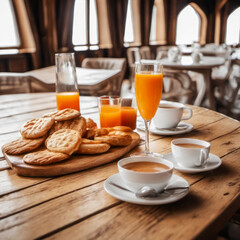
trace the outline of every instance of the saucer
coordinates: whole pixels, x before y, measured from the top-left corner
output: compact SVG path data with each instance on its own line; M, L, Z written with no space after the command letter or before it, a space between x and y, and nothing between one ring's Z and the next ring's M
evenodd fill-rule
M112 182L117 184L125 188L127 188L127 187L122 180L119 173L109 177L104 183L104 188L107 193L116 198L120 200L132 203L144 205L159 205L171 203L177 201L181 199L187 195L189 191L189 189L171 191L160 194L160 196L155 198L149 198L145 199L141 198L137 198L134 193L124 190L110 184L109 182ZM173 174L168 186L169 188L178 187L189 187L189 185L187 181L183 178L174 174Z
M184 122L180 122L177 126L176 128L168 129L166 128L162 129L155 127L155 126L152 122L149 129L149 132L158 135L177 135L190 132L193 128L193 125L189 123ZM137 128L140 130L145 131L145 127L143 122L138 122Z
M174 158L172 153L170 151L170 153L163 155L163 158L170 161L174 164L174 168L179 171L185 173L197 173L209 171L217 168L221 165L222 161L221 160L218 156L215 155L210 153L209 155L209 159L207 163L204 167L197 167L193 168L185 167L181 165L178 164Z

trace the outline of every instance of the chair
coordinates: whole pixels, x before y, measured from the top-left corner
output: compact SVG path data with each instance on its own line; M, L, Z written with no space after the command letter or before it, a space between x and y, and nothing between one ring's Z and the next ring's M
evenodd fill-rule
M134 91L133 89L134 85L135 77L135 62L137 62L141 60L140 49L137 47L131 47L133 48L128 48L127 51L127 55L129 71L130 88L131 89Z
M163 75L164 76L163 81L163 90L162 99L164 100L180 102L186 104L193 104L197 94L196 90L195 85L188 74L187 73L182 71L165 69Z
M124 77L126 70L126 59L124 58L85 58L82 62L82 67L84 68L99 69L119 69L120 73L116 76L112 78L109 79L107 83L101 84L89 90L89 95L95 96L108 95L120 95L121 93L121 87Z
M31 92L31 81L29 77L26 74L22 73L17 73L3 72L1 73L0 74L0 95L5 94L27 93Z
M148 46L144 46L140 47L140 51L139 49L140 53L141 59L152 59L154 58L152 53L151 52L151 48Z

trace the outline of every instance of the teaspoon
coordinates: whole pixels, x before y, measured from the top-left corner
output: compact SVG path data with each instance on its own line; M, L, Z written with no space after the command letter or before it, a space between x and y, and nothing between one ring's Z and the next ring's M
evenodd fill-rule
M154 188L147 186L142 187L136 192L131 191L131 190L121 186L117 184L110 181L109 184L110 184L118 188L135 194L136 197L141 198L154 198L158 197L161 193L163 193L167 191L183 189L187 190L190 187L179 187L164 189L161 191L157 192Z

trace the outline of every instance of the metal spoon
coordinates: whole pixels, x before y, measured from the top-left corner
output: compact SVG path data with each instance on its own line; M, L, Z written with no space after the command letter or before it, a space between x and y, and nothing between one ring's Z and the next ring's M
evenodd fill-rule
M159 196L162 193L173 190L177 190L182 189L186 190L190 188L188 187L180 187L164 189L162 191L158 192L153 188L148 186L141 187L137 192L133 192L133 191L124 187L110 181L109 184L110 184L118 188L135 194L136 197L141 198L155 198Z

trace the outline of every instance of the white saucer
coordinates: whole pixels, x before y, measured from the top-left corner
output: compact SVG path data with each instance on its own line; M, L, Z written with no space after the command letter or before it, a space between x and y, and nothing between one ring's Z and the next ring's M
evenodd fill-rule
M149 130L152 133L158 135L177 135L190 132L193 128L193 125L189 123L184 122L180 122L177 127L173 130L174 129L160 129L155 127L153 123L151 123ZM140 130L145 131L145 127L143 122L138 122L137 127Z
M209 171L217 168L221 165L222 161L221 160L218 156L215 155L210 153L209 155L209 159L206 165L203 167L188 168L178 164L174 158L172 153L170 151L170 153L163 155L163 158L170 161L174 164L174 168L179 171L185 173L197 173Z
M189 190L190 189L179 190L175 190L170 192L162 193L159 197L155 198L148 199L136 198L135 194L119 188L110 184L109 182L112 181L112 182L124 187L127 188L127 187L122 180L119 173L109 177L104 183L104 187L105 191L114 197L120 200L132 203L146 205L159 205L166 204L177 201L181 199L188 194ZM169 184L168 186L169 188L178 187L189 187L189 185L187 181L181 177L174 174L173 174Z

